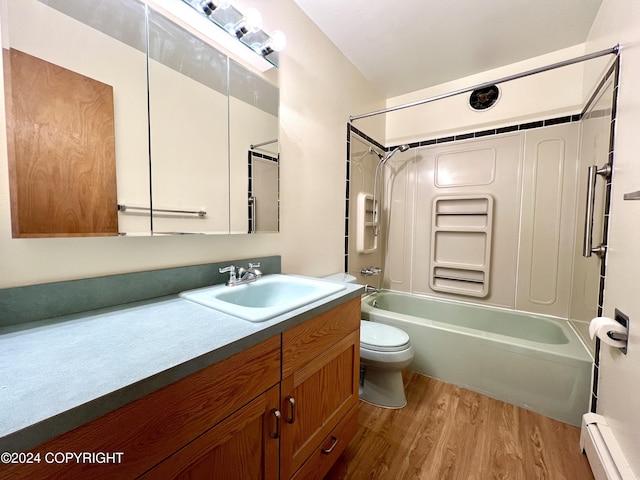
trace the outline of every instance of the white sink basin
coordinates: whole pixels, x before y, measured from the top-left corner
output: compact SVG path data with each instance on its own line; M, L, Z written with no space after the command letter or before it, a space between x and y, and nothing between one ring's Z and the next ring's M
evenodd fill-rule
M234 286L218 285L184 292L180 293L180 297L251 322L262 322L320 299L345 289L345 284L328 282L308 277L274 274L258 278L255 282Z

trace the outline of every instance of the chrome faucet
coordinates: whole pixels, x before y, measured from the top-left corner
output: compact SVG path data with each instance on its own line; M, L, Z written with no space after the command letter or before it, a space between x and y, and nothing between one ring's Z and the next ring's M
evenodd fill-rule
M263 274L257 267L260 267L260 263L248 263L248 270L241 267L237 268L233 265L228 266L223 268L219 268L219 273L230 273L229 279L224 285L231 286L254 282Z
M365 294L370 293L379 293L380 291L380 289L372 286L368 284L366 284L365 287Z

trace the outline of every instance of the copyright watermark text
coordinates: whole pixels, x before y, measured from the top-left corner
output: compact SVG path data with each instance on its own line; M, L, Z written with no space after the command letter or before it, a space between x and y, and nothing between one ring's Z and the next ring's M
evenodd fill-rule
M33 464L37 463L56 464L67 464L71 463L82 464L119 464L123 462L124 452L4 452L0 454L0 463L5 464Z

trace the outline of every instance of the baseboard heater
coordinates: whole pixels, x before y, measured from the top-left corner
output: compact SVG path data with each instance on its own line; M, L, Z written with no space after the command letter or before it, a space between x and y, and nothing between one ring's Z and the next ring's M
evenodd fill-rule
M582 450L587 456L592 471L596 480L637 480L625 458L604 416L592 413L588 413L583 416L580 440L580 446Z

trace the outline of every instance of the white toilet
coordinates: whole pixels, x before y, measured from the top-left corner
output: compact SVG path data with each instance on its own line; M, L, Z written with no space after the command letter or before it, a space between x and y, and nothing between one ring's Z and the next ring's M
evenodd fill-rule
M406 368L412 361L414 354L408 334L399 328L376 322L361 320L360 339L360 361L361 365L360 398L368 403L387 408L402 408L407 404L402 377L402 369Z
M360 337L360 387L359 396L363 401L377 406L389 408L402 408L407 404L402 377L402 369L406 368L412 361L414 354L408 334L397 327L371 321L361 320ZM329 281L341 283L354 283L358 280L352 275L344 273L337 273L323 278Z

